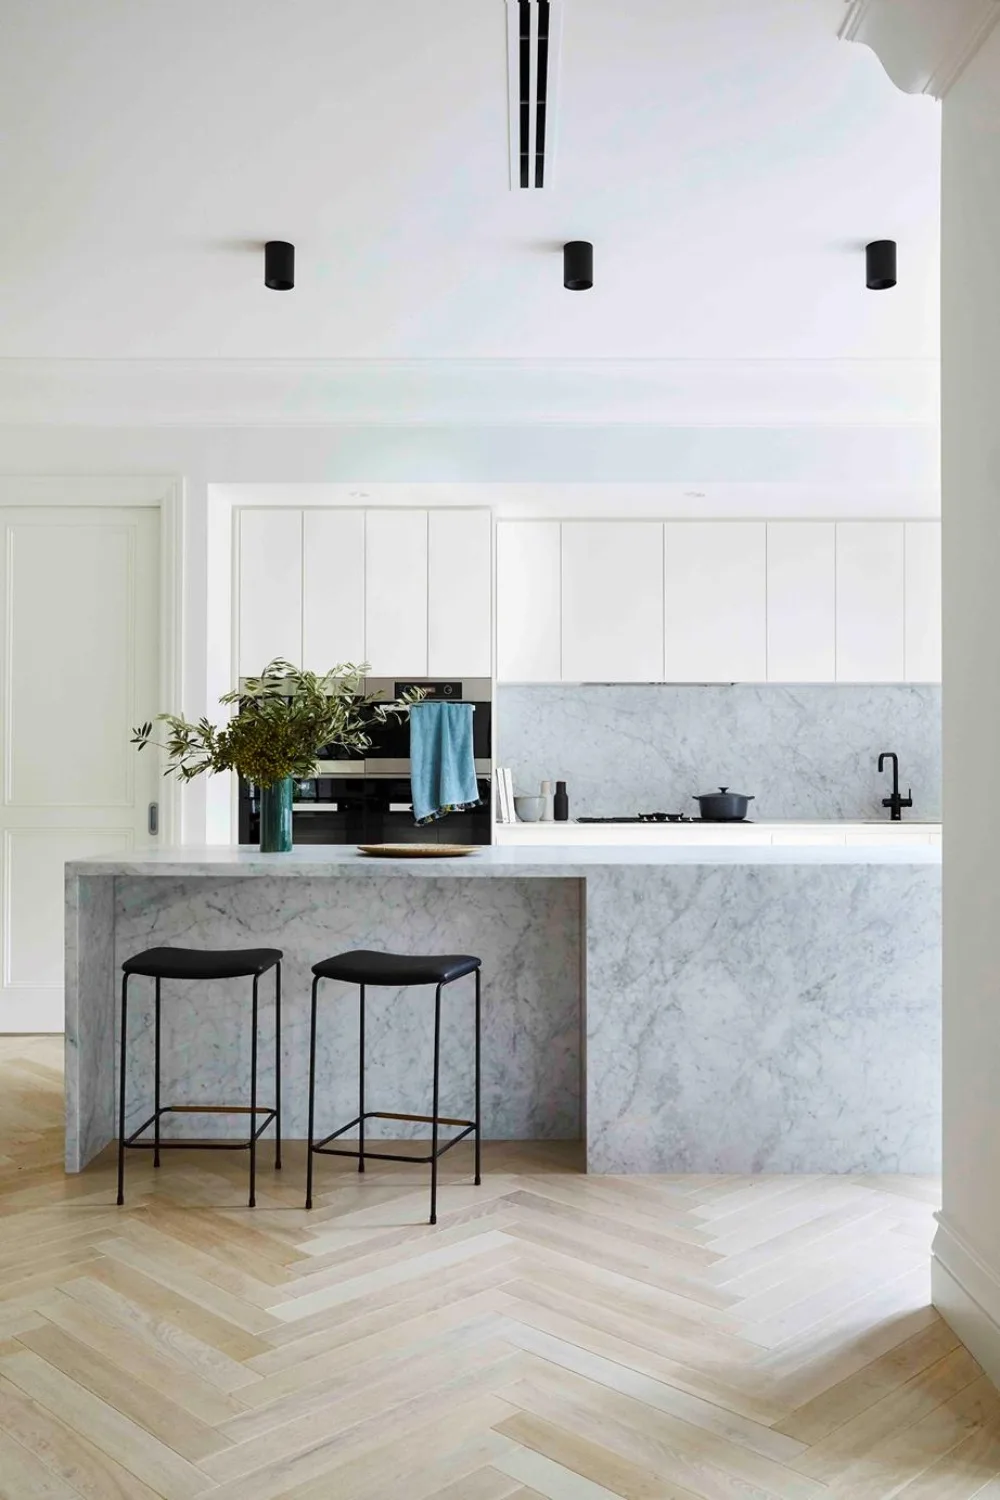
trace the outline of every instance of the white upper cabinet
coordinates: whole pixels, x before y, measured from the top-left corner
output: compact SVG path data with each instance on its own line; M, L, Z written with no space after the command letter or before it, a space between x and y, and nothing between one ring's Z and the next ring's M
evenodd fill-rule
M428 674L433 677L491 677L492 667L492 514L486 509L442 509L428 512Z
M339 664L369 662L371 674L398 678L433 676L490 677L492 665L492 519L489 509L371 509L333 507L309 509L248 509L238 512L236 532L238 588L236 620L238 674L255 674L277 655L321 673Z
M791 521L767 523L767 679L773 682L800 683L832 683L836 676L836 541L834 523Z
M836 526L837 566L837 681L863 683L905 681L905 650L904 643L905 591L904 522L886 521L882 522L838 522Z
M238 542L239 549L238 676L257 675L273 659L280 656L298 665L302 655L303 515L299 509L245 509L239 513Z
M766 680L767 655L766 626L766 523L734 521L666 522L664 557L664 679L673 682L757 682Z
M323 673L340 664L359 664L365 661L365 511L360 509L315 509L303 513L303 666L308 670Z
M497 679L503 682L557 682L561 676L561 529L559 521L502 521L497 522L497 589L496 593Z
M939 521L906 522L905 531L905 676L909 682L940 682L942 669L941 618L942 614L941 527Z
M424 510L373 510L366 511L366 655L373 676L427 676L427 613L428 595L427 560L428 513Z
M941 674L941 531L937 521L501 520L496 525L496 675L500 682L937 682ZM373 675L396 677L490 677L493 663L493 527L488 508L245 509L236 516L238 675L255 674L277 655L321 672L341 662L368 662Z
M626 682L662 680L663 672L663 523L640 521L575 521L562 524L562 679L568 681Z

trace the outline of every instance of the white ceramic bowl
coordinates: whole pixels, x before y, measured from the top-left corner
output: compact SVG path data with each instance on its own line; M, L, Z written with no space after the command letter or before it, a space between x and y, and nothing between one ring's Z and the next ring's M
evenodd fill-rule
M545 803L545 797L538 795L516 795L513 800L517 816L520 821L532 823L541 819Z

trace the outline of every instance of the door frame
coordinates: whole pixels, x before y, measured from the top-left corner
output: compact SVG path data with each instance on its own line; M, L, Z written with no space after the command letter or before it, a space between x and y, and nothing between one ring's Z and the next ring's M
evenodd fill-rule
M23 507L152 508L160 511L160 610L158 656L160 711L180 712L183 702L183 671L185 628L183 585L183 555L185 494L183 480L178 476L138 476L22 475L0 474L0 508ZM181 843L183 835L182 801L176 777L164 777L160 805L160 837L163 844Z

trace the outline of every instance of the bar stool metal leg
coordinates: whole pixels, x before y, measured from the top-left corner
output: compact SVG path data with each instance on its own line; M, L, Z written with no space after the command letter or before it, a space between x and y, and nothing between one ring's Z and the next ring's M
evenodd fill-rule
M365 1030L366 988L363 983L360 987L359 1044L359 1149L358 1172L365 1173Z
M253 976L252 1009L251 1072L250 1137L249 1147L250 1163L249 1207L255 1207L256 1144L257 1138L256 1124L258 1025L258 975Z
M307 1166L307 1174L306 1209L312 1209L312 1191L314 1154L313 1150L314 1126L316 1040L317 1016L317 995L319 978L315 977L312 986L309 1075L308 1090Z
M279 961L275 968L275 1038L274 1043L275 1063L275 1170L281 1170L281 1059L281 964Z
M438 1132L441 1003L442 985L438 983L435 993L435 1013L433 1081L432 1128L431 1193L431 1199L429 1223L433 1225L437 1223L436 1212L438 1166Z
M156 977L155 984L154 1053L154 1153L153 1162L154 1168L160 1168L160 1155L161 1057L161 979Z
M120 1031L119 1096L119 1136L117 1204L122 1206L124 1202L125 1121L127 1030L127 1011L128 977L127 973L122 980Z
M481 1006L481 971L477 968L475 972L475 1106L474 1110L475 1126L475 1185L481 1185Z

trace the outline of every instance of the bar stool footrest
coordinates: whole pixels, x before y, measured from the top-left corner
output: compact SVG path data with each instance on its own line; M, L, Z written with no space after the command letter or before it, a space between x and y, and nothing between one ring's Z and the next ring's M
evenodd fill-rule
M365 1121L373 1119L402 1121L412 1123L435 1124L434 1116L368 1111L308 1147L312 1153L353 1158L359 1158L418 1164L428 1163L441 1156L476 1130L476 1121L437 1116L437 1125L463 1126L459 1133L439 1145L436 1153L432 1151L425 1155L407 1155L376 1150L369 1147L366 1141L364 1150L331 1147L328 1143L338 1138Z
M269 1125L277 1119L277 1109L265 1106L231 1106L166 1105L156 1111L123 1141L125 1149L167 1150L172 1149L249 1150L253 1140L259 1140ZM148 1130L155 1125L158 1118L170 1113L187 1114L251 1114L264 1116L262 1123L252 1132L252 1138L244 1140L193 1141L181 1139L138 1139Z

